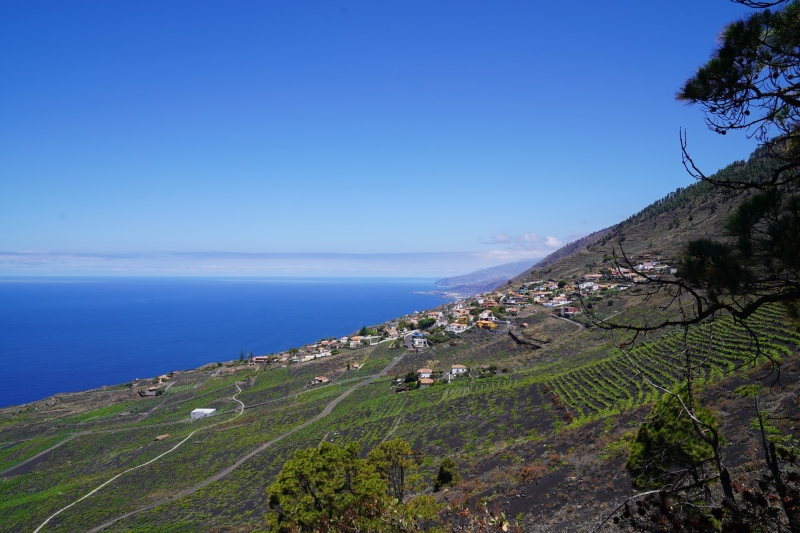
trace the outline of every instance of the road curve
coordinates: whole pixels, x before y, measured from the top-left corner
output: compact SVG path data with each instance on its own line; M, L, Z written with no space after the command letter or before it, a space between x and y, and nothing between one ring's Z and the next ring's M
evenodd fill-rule
M94 494L107 485L126 473L148 465L170 453L176 449L192 437L199 429L194 431L172 448L158 456L140 465L133 467L122 472L113 477L97 487L77 500L57 511L50 516L40 525L35 529L33 533L37 533L53 518L64 511L83 500Z
M384 374L397 364L406 353L403 352L378 374L373 375L361 382L354 385L329 403L319 414L296 427L259 446L226 468L196 485L184 490L169 498L163 499L118 516L87 531L93 533L101 531L119 521L139 513L179 499L192 494L214 482L221 480L248 460L254 456L291 435L317 422L332 412L335 407L355 390L360 387L370 384L377 378Z
M114 476L88 493L52 514L41 524L35 529L33 533L37 533L56 516L85 499L94 494L123 475L132 471L148 465L154 462L175 450L191 438L197 432L214 426L219 424L196 429L172 448L152 459L144 463L128 469ZM237 381L235 384L238 392L231 397L242 405L237 417L244 412L244 404L235 397L242 392ZM59 445L79 435L75 434L67 440L63 441ZM90 432L84 432L85 435Z

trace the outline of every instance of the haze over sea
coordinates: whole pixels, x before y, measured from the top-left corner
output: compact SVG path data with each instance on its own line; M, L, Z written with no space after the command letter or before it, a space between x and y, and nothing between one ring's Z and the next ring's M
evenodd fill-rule
M339 337L370 325L443 304L439 296L414 292L434 290L433 279L402 278L0 278L0 356L6 384L0 390L0 407L39 400L56 393L77 391L154 376L172 371L199 367L206 363L237 359L241 351L267 355L331 336Z

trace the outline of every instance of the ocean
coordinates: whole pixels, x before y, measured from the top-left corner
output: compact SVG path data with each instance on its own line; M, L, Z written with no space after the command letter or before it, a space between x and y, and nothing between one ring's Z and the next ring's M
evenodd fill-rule
M332 336L341 337L368 325L376 324L416 311L432 308L445 303L438 295L418 293L434 290L433 279L311 278L0 278L0 359L5 379L0 391L0 407L31 402L57 393L84 390L196 367L211 362L238 359L240 351L257 355L274 353Z

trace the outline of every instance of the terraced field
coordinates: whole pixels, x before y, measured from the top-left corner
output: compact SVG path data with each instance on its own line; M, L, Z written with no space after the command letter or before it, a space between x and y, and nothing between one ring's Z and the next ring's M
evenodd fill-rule
M579 423L587 420L619 413L655 399L684 380L689 368L697 384L723 378L747 367L752 367L768 361L778 362L796 352L800 336L787 326L781 310L775 306L763 309L744 324L736 324L730 316L722 318L713 323L690 329L685 335L683 331L673 331L654 341L645 342L625 351L619 350L609 357L548 378L545 382L548 391L552 391L557 403L564 403L569 414L568 418Z

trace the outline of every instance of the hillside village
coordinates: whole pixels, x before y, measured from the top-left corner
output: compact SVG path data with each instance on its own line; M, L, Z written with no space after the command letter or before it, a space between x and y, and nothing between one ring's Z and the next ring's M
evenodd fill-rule
M507 333L514 329L527 327L524 317L542 312L561 319L577 319L585 307L591 309L599 301L613 302L613 298L633 285L674 274L677 270L662 258L645 254L635 258L638 264L629 268L610 263L594 272L588 272L576 279L566 280L545 279L527 280L517 284L509 284L493 291L458 300L425 312L415 312L384 323L367 327L356 333L338 338L332 337L274 354L242 356L239 361L228 362L221 372L234 372L245 364L249 366L262 365L283 367L301 364L341 354L348 370L358 370L362 363L358 361L359 349L389 343L394 348L403 347L409 351L420 353L436 345L449 342L476 329L496 333ZM488 370L484 368L469 369L457 364L450 369L419 369L414 380L409 376L397 380L398 391L408 391L408 385L423 387L450 382L454 377L479 376ZM326 376L317 376L309 385L326 384L332 382ZM139 392L143 395L155 395L164 385L158 385ZM161 383L167 381L166 376L161 376Z

